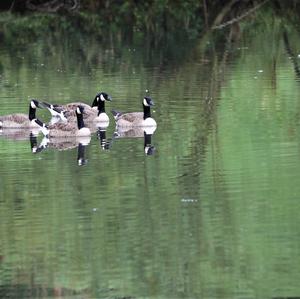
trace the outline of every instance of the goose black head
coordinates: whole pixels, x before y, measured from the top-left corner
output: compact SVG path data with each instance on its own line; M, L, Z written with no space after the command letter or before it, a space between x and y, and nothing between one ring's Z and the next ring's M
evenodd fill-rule
M148 156L150 155L154 155L154 154L156 150L156 149L155 147L151 145L146 145L148 146L145 146L144 150L146 155Z
M112 101L112 100L111 96L104 92L101 92L99 95L100 100L103 101Z
M154 106L154 102L153 101L150 97L146 96L145 96L143 100L143 105L146 106L151 107L149 106Z
M112 100L111 96L104 92L99 92L101 93L97 93L94 100L92 104L92 107L98 106L98 104L101 100L102 102L107 101L112 101Z
M83 114L84 108L83 106L79 105L78 107L77 105L76 112L77 116L79 114Z
M34 99L32 99L30 103L31 108L36 109L37 108L41 108L41 106L38 100Z

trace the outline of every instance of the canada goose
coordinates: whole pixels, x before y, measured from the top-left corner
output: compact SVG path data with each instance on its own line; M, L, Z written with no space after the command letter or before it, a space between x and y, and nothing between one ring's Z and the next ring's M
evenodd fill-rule
M152 126L154 127L147 126L149 127L120 127L118 126L113 134L119 138L137 138L144 137L144 133L145 131L147 135L153 135L156 130L156 127Z
M155 148L151 143L152 136L154 133L156 129L156 127L152 127L148 126L149 127L133 127L128 129L128 127L117 127L117 129L114 133L114 135L113 135L115 139L124 138L139 138L143 137L144 139L144 150L146 155L153 155L156 149Z
M147 96L143 98L143 112L133 112L125 113L119 112L115 110L112 110L112 113L115 119L116 123L118 127L144 127L151 126L153 127L157 125L155 120L151 117L150 107L154 105L154 103L151 98Z
M32 137L30 136L37 136L41 130L40 131L40 127L36 127L38 128L0 128L0 137L9 140L18 141L22 141L29 140L27 139Z
M37 152L38 153L46 149L52 149L60 151L70 150L77 147L80 142L83 145L87 145L89 144L91 140L91 136L83 136L74 138L73 136L67 136L64 138L50 138L49 140L48 136L44 136L44 137L37 147L36 153Z
M78 166L82 166L87 164L88 160L86 159L85 158L85 147L87 146L81 143L78 144L77 157L77 162Z
M75 138L71 137L63 138L53 138L49 139L49 138L45 136L37 148L36 144L38 144L33 142L31 143L32 147L32 153L36 154L48 148L53 149L60 151L63 151L72 149L77 147L77 162L79 166L86 165L87 161L84 156L85 156L85 147L89 144L91 140L91 136L83 136Z
M104 128L98 127L97 130L97 138L102 149L105 150L109 150L111 147L112 143L112 139L107 139L106 134L106 129Z
M147 134L145 130L144 133L144 150L145 154L149 156L149 155L153 155L154 154L156 150L155 145L154 147L151 143L151 140L152 134Z
M41 127L42 133L50 138L72 137L77 137L88 136L92 135L90 129L85 126L83 119L83 114L84 110L83 106L80 105L76 107L77 124L73 122L63 123L56 123L48 126L37 119L35 120L37 124Z
M31 152L34 153L37 151L37 136L35 136L31 134L30 135L29 139L31 148Z
M102 96L103 92L99 98L97 105L97 110L93 108L86 114L83 114L84 118L84 120L87 124L88 127L93 130L95 129L95 125L97 127L105 128L108 127L109 123L109 118L105 111L105 101L111 101L111 97L106 94L105 95L107 96ZM64 114L67 118L69 122L73 122L75 121L75 117L69 114L71 113L67 112L64 112Z
M7 115L0 116L0 128L25 128L23 129L28 128L26 129L33 128L38 128L38 126L35 121L36 117L36 109L37 107L41 108L40 104L37 100L33 99L30 101L29 108L29 113L27 114L22 113L18 113Z
M85 121L91 121L95 119L95 118L99 118L98 122L99 121L109 121L108 117L105 112L105 101L112 101L111 97L105 92L101 92L96 94L91 106L87 104L78 102L74 102L70 103L64 105L50 104L44 101L43 104L50 112L52 116L61 118L63 120L75 121L76 114L75 113L77 106L82 106L84 109L83 117Z

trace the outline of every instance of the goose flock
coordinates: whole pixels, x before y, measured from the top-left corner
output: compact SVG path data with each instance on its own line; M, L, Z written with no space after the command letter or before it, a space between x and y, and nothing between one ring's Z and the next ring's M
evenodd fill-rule
M74 102L62 105L45 102L32 99L29 104L29 110L28 114L18 113L0 116L0 135L13 139L25 139L30 136L32 143L32 148L33 152L38 152L47 147L51 147L63 149L68 146L73 147L78 146L78 164L81 165L84 160L79 153L83 151L82 146L87 145L90 141L91 135L96 132L103 149L109 148L106 142L106 129L109 125L110 120L105 110L105 102L112 102L111 96L104 92L98 92L91 105L81 102ZM143 111L139 112L121 112L116 110L112 110L112 114L115 121L115 131L112 139L128 137L144 137L144 148L147 155L153 154L154 148L151 144L151 136L156 129L156 121L152 118L150 108L155 104L149 96L145 96L142 100ZM41 119L37 118L36 113L37 108L46 109L51 113L51 118L48 123L44 123ZM40 133L44 134L44 138L39 147L36 147L36 138Z

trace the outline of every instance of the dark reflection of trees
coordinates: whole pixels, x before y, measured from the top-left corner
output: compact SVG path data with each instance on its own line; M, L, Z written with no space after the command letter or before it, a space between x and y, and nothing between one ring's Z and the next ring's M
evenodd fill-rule
M283 34L283 39L286 51L290 58L294 68L295 72L296 75L299 80L300 78L300 69L298 64L298 60L297 57L293 51L290 45L289 39L287 31L284 31Z
M203 100L201 105L199 107L199 118L204 126L200 129L195 131L195 134L192 135L190 143L193 145L189 154L196 163L189 164L189 168L179 180L184 185L197 185L201 176L202 164L205 160L205 154L207 150L207 145L210 134L213 130L218 131L217 114L218 103L222 86L226 85L227 76L229 64L229 60L234 60L232 49L236 46L239 40L240 34L238 30L236 30L237 24L235 24L216 39L212 38L211 41L210 50L205 53L204 59L210 62L206 66L207 71L200 70L199 76L207 76L201 79L201 82L207 82L207 87L200 90L199 98ZM213 178L216 180L214 186L224 185L221 165L219 165L218 160L222 156L218 143L218 139L212 140L213 150L212 148L213 159L217 159L213 163L215 170ZM197 194L193 194L196 198L200 198L201 182L200 183L200 188L196 189ZM205 39L199 43L205 43ZM217 138L218 134L215 135Z

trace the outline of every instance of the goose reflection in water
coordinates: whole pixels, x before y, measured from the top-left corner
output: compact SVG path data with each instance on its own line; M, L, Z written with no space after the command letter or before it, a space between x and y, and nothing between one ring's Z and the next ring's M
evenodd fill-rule
M129 127L131 128L125 127L117 127L115 132L114 133L114 139L127 138L144 138L144 150L146 155L152 155L155 153L156 149L152 144L152 136L156 130L156 126L152 126L150 127Z
M99 141L100 145L100 147L104 150L110 150L112 145L112 139L107 139L106 134L106 128L102 127L98 127L97 132L97 137Z
M0 137L11 140L20 141L28 140L31 136L36 136L39 134L40 130L41 129L35 128L0 128Z
M77 162L79 166L86 165L88 161L85 157L85 150L86 146L90 143L91 139L91 136L83 136L81 137L58 138L52 138L50 139L46 137L44 137L40 144L37 146L33 139L31 139L31 145L32 153L39 153L46 149L54 149L60 151L70 150L76 148L77 146Z

